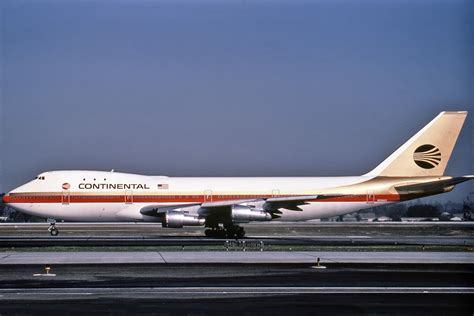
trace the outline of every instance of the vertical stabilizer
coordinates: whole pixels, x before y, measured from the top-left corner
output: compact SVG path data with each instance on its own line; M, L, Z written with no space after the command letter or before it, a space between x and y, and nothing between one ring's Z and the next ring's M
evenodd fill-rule
M372 176L402 176L406 177L415 176L439 176L443 175L468 112L462 112L442 112L373 170L365 175Z

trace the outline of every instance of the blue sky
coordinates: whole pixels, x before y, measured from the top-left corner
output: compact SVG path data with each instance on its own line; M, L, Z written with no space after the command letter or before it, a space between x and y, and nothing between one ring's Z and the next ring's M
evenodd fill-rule
M472 110L446 173L454 175L473 174L474 56L474 4L469 1L134 1L7 1L0 3L1 139L2 143L0 189L7 192L43 171L63 169L93 169L176 176L252 176L357 175L369 171L442 110ZM465 183L445 198L459 200L474 187Z

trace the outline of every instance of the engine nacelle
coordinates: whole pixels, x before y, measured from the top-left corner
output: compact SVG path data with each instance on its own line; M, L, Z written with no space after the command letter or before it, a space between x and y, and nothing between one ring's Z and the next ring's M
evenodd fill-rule
M233 223L247 223L251 221L268 221L272 219L271 214L262 210L256 210L244 205L232 205L231 212L231 218Z
M186 215L181 212L175 211L168 211L165 215L162 224L163 227L174 228L181 228L184 226L199 226L204 225L205 221L204 219L189 215Z

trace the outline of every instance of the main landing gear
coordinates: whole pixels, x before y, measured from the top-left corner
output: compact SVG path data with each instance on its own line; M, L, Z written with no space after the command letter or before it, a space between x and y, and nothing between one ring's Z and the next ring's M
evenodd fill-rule
M55 222L51 222L49 227L48 230L50 232L51 236L57 236L59 234L59 230L58 229L55 225L56 224Z
M205 230L205 233L206 237L217 238L241 238L245 236L245 232L244 228L236 225L226 225L223 227L218 226L216 227L211 227Z

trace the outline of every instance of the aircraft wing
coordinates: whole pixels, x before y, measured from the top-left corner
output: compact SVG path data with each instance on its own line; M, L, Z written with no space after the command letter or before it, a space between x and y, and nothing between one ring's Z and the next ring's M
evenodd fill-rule
M306 201L319 199L320 195L309 195L307 196L297 196L277 197L265 198L253 199L231 200L215 202L208 202L201 204L201 207L206 208L212 208L228 206L236 205L245 203L260 202L265 202L268 209L278 208L282 208L286 205L296 205L305 204Z
M258 205L262 211L268 212L274 217L278 217L278 215L273 215L281 213L280 209L286 209L296 211L302 211L302 209L298 207L305 204L309 201L332 197L337 195L307 195L305 196L291 196L250 199L245 199L209 202L190 204L164 205L150 205L143 207L139 212L144 215L161 217L168 211L194 212L204 217L215 215L219 215L219 213L225 213L231 209L234 205L251 205L254 207Z
M261 201L263 199L242 199L238 200L230 200L214 202L205 202L201 204L201 207L204 208L217 208L235 205L245 203L253 202L257 201Z

